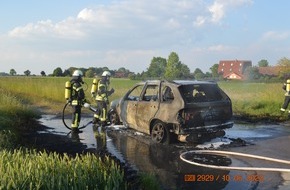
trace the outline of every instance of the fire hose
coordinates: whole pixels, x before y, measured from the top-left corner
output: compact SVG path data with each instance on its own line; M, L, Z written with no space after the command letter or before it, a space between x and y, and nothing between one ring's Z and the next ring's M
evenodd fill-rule
M72 130L71 127L68 126L65 121L65 111L68 105L70 105L70 102L67 102L64 107L63 110L62 115L62 119L63 123L67 129ZM84 106L85 107L90 109L91 111L96 112L98 111L97 108L95 108L91 106L89 105L91 104L85 103ZM82 129L88 126L88 125L92 123L92 121L89 121L89 122L81 127L78 128L81 129Z
M277 163L290 165L290 161L286 160L278 159L250 154L241 153L226 151L205 150L193 150L191 151L187 151L181 154L180 155L180 159L190 164L202 167L224 170L231 170L250 171L261 171L286 172L290 172L290 169L284 168L277 168L257 167L237 167L225 166L221 166L206 164L202 164L197 162L191 161L185 158L185 155L190 153L197 154L203 153L215 155L230 155L244 157L255 159L263 160Z

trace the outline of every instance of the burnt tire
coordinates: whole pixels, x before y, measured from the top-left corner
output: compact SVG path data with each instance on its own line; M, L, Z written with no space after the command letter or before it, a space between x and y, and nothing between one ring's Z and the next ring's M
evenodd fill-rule
M152 127L151 134L151 138L154 142L159 143L169 144L170 142L170 134L168 129L165 123L164 123L160 121L156 121L153 125Z
M118 115L116 111L112 110L109 112L108 118L111 124L115 125L120 124L120 120Z

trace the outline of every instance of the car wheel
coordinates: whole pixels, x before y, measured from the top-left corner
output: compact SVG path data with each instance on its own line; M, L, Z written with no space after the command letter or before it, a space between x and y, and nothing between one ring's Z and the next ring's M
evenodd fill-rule
M161 143L165 143L169 144L170 138L169 132L166 126L166 124L160 121L156 121L153 125L151 133L151 137L154 142Z
M118 114L117 115L116 111L112 110L109 112L109 120L111 124L115 125L120 124L120 120Z

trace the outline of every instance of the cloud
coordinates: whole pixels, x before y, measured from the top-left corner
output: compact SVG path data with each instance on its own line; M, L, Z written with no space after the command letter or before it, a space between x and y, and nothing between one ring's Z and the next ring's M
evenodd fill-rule
M253 3L253 0L214 0L214 1L208 4L203 4L204 8L203 7L203 12L201 12L201 14L197 16L193 23L195 24L193 25L199 27L201 26L212 23L213 24L219 24L226 16L227 12L232 11L230 10L235 9L242 6L248 5Z
M194 21L194 25L198 27L204 25L207 19L205 18L207 17L201 16L197 16L196 20Z
M217 45L210 46L209 45L208 50L214 52L223 52L223 53L234 50L235 48L236 50L236 47L223 45L221 44Z
M75 38L79 38L84 36L84 32L80 29L78 21L77 23L73 18L69 18L65 20L58 23L53 23L51 20L39 21L36 23L32 23L26 24L26 25L21 27L21 26L17 27L10 31L9 30L8 36L12 38L29 39L37 39L45 37L46 38L62 38L66 39Z
M84 7L75 15L68 15L68 17L58 21L54 21L49 19L32 23L28 23L17 27L8 32L5 44L1 41L3 49L10 46L12 48L3 52L7 53L7 59L14 56L16 64L16 57L20 57L21 63L40 65L39 62L53 67L61 65L66 66L79 65L80 67L91 66L107 66L112 69L127 65L128 69L135 69L139 72L141 68L140 65L149 64L153 56L168 56L171 51L175 50L179 54L183 51L188 51L205 39L205 32L196 28L202 26L215 25L221 22L232 9L251 3L251 0L212 0L208 1L198 0L123 0L121 1L113 1L104 5L99 5L88 7ZM208 48L201 49L206 53L211 52L220 52L231 48L225 45L215 45ZM17 44L17 48L13 48L15 44Z
M148 40L152 42L151 46L159 46L163 44L167 45L177 40L182 41L188 41L187 37L192 39L199 35L193 28L211 23L215 24L220 22L231 8L242 6L251 2L251 0L219 0L211 1L211 3L207 4L200 0L180 0L178 1L172 0L138 1L130 0L116 1L110 4L84 8L75 16L71 16L59 22L54 22L50 20L42 20L35 23L29 23L23 26L19 26L15 28L8 33L9 37L14 38L41 40L45 38L49 40L60 39L66 39L74 41L79 40L85 40L101 44L112 47L122 47L120 42L126 40L126 45L131 44L132 48L136 48L134 40L140 41L140 44L148 44ZM159 39L156 39L157 34Z
M117 49L126 47L134 49L138 46L145 48L155 47L159 48L181 41L189 41L186 39L196 35L193 28L192 23L195 17L196 6L199 5L199 0L182 0L178 1L172 0L140 1L127 0L125 1L115 1L110 4L84 8L76 15L57 22L50 20L43 20L33 23L29 23L23 26L19 26L8 32L10 38L25 40L32 41L41 41L48 40L51 44L53 40L69 40L72 42L76 41L79 43L86 42L95 43L95 48L98 44L102 48L113 48Z
M81 10L77 16L78 20L79 19L90 21L94 21L95 20L94 17L94 13L92 9L84 8L86 9Z
M218 22L224 17L225 13L225 5L222 3L215 1L214 4L213 4L208 7L208 11L210 12L211 16L211 20L213 23L217 23Z
M290 33L290 31L281 31L283 32L275 31L267 31L269 32L265 32L262 37L263 40L267 41L271 40L270 41L274 40L275 41L279 41L289 39Z

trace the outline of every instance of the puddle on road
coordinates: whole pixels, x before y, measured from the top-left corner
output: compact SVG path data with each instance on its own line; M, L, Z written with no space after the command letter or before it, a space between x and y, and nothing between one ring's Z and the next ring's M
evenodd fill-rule
M197 148L197 147L178 144L168 146L164 145L151 143L148 136L141 133L136 133L131 130L127 130L122 126L109 127L108 131L105 134L107 138L98 138L102 136L98 131L96 136L96 129L94 130L93 125L89 125L76 137L73 136L89 148L96 148L96 150L105 148L109 152L115 156L122 162L127 162L137 171L155 174L158 179L162 184L164 189L255 189L259 182L248 181L247 176L256 174L252 172L238 171L230 171L209 169L191 165L182 161L179 157L180 153ZM274 136L282 135L285 129L281 129L281 126L254 126L241 124L237 124L231 129L226 130L225 138L218 138L199 146L205 148L209 145L212 147L217 147L221 145L230 143L230 138L241 138L245 140L253 141L262 138L268 138ZM50 115L46 115L40 120L44 126L50 127L50 132L71 137L70 132L63 124L61 118ZM232 165L249 167L252 164L235 158L231 158ZM83 116L81 126L89 122L92 118Z
M226 130L226 136L232 138L252 139L267 138L273 137L281 135L285 132L286 128L280 125L264 125L244 124L235 124L234 127L229 130Z

